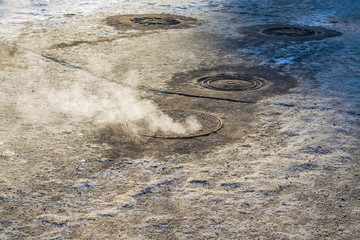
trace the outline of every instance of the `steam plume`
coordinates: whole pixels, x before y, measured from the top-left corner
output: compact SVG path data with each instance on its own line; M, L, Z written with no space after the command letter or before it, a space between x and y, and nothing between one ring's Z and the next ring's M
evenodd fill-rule
M38 89L35 97L28 94L21 95L18 100L18 105L22 112L30 119L40 122L47 122L56 121L59 114L66 114L69 119L80 120L89 119L99 123L115 123L126 124L130 122L140 122L145 124L149 131L154 132L160 131L168 133L181 134L194 132L200 129L201 126L195 117L189 117L185 123L180 123L163 113L153 101L139 98L139 93L134 86L127 86L125 87L120 84L107 82L102 85L95 87L88 87L83 83L70 84L56 88L53 86L42 86ZM137 72L128 72L126 82L131 82L132 85L136 85L138 80ZM138 132L135 128L131 131Z

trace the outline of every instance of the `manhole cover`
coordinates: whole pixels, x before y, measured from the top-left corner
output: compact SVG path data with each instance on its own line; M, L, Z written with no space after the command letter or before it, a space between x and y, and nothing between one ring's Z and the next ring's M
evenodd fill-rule
M148 25L175 25L180 24L180 21L179 21L175 19L167 19L160 17L137 17L133 19L130 20L133 22L137 24Z
M269 35L277 36L284 37L282 36L289 37L296 37L309 36L317 34L321 34L321 32L316 32L312 30L306 28L292 27L271 27L273 28L269 28L262 30L262 33Z
M261 88L267 84L264 79L255 76L251 76L242 74L232 74L219 74L211 76L207 76L196 79L196 84L202 87L214 90L221 91L248 91L255 90Z
M238 30L240 33L248 35L250 37L254 37L260 40L273 40L294 41L300 41L319 40L331 37L341 36L341 33L336 31L320 27L309 26L295 25L258 25L256 26L251 26L243 27Z
M189 118L195 119L200 126L197 130L193 131L189 131L184 133L176 133L169 131L163 132L165 131L158 130L154 131L150 130L149 125L146 120L147 119L135 122L128 122L126 125L128 129L136 129L136 133L142 136L157 138L176 139L187 138L191 138L208 135L217 131L222 127L222 121L218 118L210 114L202 112L191 110L163 110L163 113L172 118L177 123L186 124Z
M111 26L118 30L145 30L166 29L173 29L190 27L195 24L198 23L196 19L179 15L165 14L144 14L140 15L119 15L107 17L105 20L107 25Z
M264 98L287 92L290 88L296 87L296 79L293 78L277 70L267 67L247 67L242 65L240 66L221 66L209 69L200 69L184 73L182 72L174 75L165 92L180 95L202 99L208 99L230 101L248 103L253 103Z

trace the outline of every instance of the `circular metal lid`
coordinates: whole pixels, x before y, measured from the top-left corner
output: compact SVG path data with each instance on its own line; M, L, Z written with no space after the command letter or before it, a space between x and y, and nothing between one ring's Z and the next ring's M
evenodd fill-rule
M131 19L131 21L137 24L148 25L175 25L180 24L180 21L176 20L177 19L173 19L158 17L138 17Z
M213 90L222 91L249 91L258 89L263 87L266 85L266 81L259 77L247 75L239 74L223 73L225 74L220 74L201 77L196 80L196 85Z
M239 32L246 35L253 39L251 40L257 39L261 41L302 41L321 40L326 38L335 37L342 35L342 33L332 30L321 27L300 25L287 25L281 24L277 25L275 24L273 25L262 25L248 26L242 27L238 29Z
M186 28L191 27L199 23L196 19L180 15L168 14L141 14L135 15L120 15L110 16L105 19L106 24L113 27L118 30L141 30L148 31L146 30L168 29L175 29Z

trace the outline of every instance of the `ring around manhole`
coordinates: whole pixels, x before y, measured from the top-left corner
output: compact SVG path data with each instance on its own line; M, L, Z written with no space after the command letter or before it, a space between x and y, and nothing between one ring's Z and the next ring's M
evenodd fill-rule
M260 89L266 85L266 81L262 78L243 74L233 73L221 73L223 74L212 75L199 78L196 80L196 84L204 88L207 88L212 90L221 91L250 91Z
M107 17L105 20L107 25L111 26L118 30L145 30L166 29L173 29L184 28L189 27L197 23L198 23L196 19L179 15L167 14L141 14L139 15L118 15Z
M129 129L137 128L136 133L142 136L157 138L172 139L182 139L199 137L208 135L215 132L219 130L223 125L222 121L218 118L210 114L198 111L190 110L168 110L163 110L163 113L172 118L176 123L185 124L190 117L195 118L201 127L197 131L191 132L187 132L182 134L178 134L170 132L165 132L158 130L154 132L147 128L148 124L144 121L132 122L128 122L125 126Z
M309 36L317 34L321 34L321 32L317 32L306 28L294 27L274 27L270 28L267 28L262 30L262 33L269 35L284 37L298 37Z

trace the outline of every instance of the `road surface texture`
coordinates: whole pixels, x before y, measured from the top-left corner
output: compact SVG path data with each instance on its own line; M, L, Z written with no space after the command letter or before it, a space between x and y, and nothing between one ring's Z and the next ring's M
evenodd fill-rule
M360 239L360 169L360 6L357 0L301 1L280 0L220 1L157 0L141 1L112 0L108 1L17 1L0 0L0 138L0 239Z

